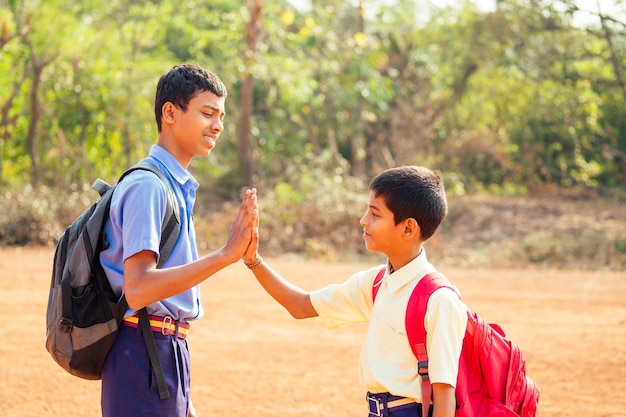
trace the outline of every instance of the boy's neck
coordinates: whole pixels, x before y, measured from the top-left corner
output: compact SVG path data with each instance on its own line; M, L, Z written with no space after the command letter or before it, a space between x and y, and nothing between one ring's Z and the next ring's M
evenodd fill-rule
M180 164L183 168L188 169L192 159L183 154L176 145L176 143L171 134L164 129L158 136L157 144L169 152Z
M401 257L397 257L393 259L389 256L388 259L390 274L400 269L408 264L422 254L423 248L421 244L420 244L419 248L416 253L412 252L409 256Z

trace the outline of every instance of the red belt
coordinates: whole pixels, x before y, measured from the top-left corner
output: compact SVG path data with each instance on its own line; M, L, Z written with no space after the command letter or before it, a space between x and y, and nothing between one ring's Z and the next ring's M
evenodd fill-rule
M190 325L176 320L169 316L164 317L149 315L150 325L153 331L168 336L176 336L182 339L186 338L189 331ZM139 326L139 315L134 315L124 318L123 325L135 328Z

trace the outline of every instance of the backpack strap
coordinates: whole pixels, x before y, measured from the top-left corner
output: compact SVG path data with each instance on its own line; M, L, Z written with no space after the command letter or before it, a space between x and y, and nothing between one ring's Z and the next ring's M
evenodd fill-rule
M167 196L165 217L163 221L161 233L161 239L159 247L159 260L156 268L162 267L163 263L167 260L180 233L180 218L179 207L171 183L159 169L154 165L146 160L143 160L138 163L123 173L118 182L118 183L127 175L136 170L147 170L157 175L166 187ZM139 310L140 321L139 321L147 348L149 356L155 375L160 399L165 400L170 397L166 382L162 365L158 353L153 333L151 329L146 306Z
M180 233L181 216L177 200L170 182L168 178L153 164L147 160L142 160L124 172L118 181L118 184L125 177L132 172L138 170L145 170L154 173L163 182L166 187L166 213L163 222L161 232L161 240L159 250L159 261L156 268L160 268L168 258L177 240Z
M139 322L149 356L155 375L160 399L165 400L170 398L169 392L165 378L163 368L159 357L153 332L150 325L150 321L146 307L144 307L139 310Z
M372 289L372 297L373 301L375 301L377 293L380 287L382 280L384 277L385 272L386 268L382 268L378 273L373 282Z
M409 344L418 361L418 372L421 378L422 402L422 415L427 416L432 396L432 386L429 379L428 370L428 357L426 349L426 331L424 327L424 320L426 312L428 300L431 294L438 289L444 287L452 289L458 294L458 290L450 282L444 275L438 272L433 272L422 277L413 291L408 301L405 322Z
M423 276L414 289L407 305L405 324L408 338L411 349L416 357L418 362L418 373L421 378L422 404L422 416L428 416L429 409L432 398L432 388L428 374L428 356L426 350L426 332L423 324L429 297L436 289L443 287L448 287L456 290L443 274L436 272ZM386 268L382 268L378 273L373 282L372 289L372 295L374 302L385 272Z

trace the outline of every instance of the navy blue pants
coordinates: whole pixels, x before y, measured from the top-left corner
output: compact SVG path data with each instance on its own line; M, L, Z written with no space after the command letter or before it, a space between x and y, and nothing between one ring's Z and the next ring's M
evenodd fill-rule
M390 410L390 417L422 417L422 404L408 404L408 405L396 407ZM428 416L432 416L432 405L429 410Z
M415 403L413 404L408 404L396 407L389 410L389 417L422 417L422 405ZM428 416L431 417L432 415L432 405L430 406ZM368 414L368 417L372 416L372 414Z
M155 375L150 362L144 338L140 327L134 328L122 325L118 336L104 366L102 377L102 387L101 404L103 417L187 417L189 408L190 382L190 359L187 341L173 336L166 336L154 332L158 352L162 365L170 396L168 400L160 400Z

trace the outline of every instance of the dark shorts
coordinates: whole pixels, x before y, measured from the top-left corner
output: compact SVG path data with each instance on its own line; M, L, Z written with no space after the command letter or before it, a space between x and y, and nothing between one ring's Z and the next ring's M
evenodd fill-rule
M166 400L160 400L157 388L155 375L150 362L144 338L140 328L121 326L119 334L105 364L102 375L102 387L101 404L103 417L188 417L190 386L190 359L187 341L173 336L164 336L154 331L158 354L162 364L170 398Z
M422 417L422 404L416 403L412 400L408 398L400 396L395 396L387 392L374 394L368 392L366 398L369 409L368 417ZM432 417L432 404L428 410L428 417Z
M393 408L389 410L389 417L422 417L422 404L409 404ZM432 416L432 406L429 411L429 416Z

